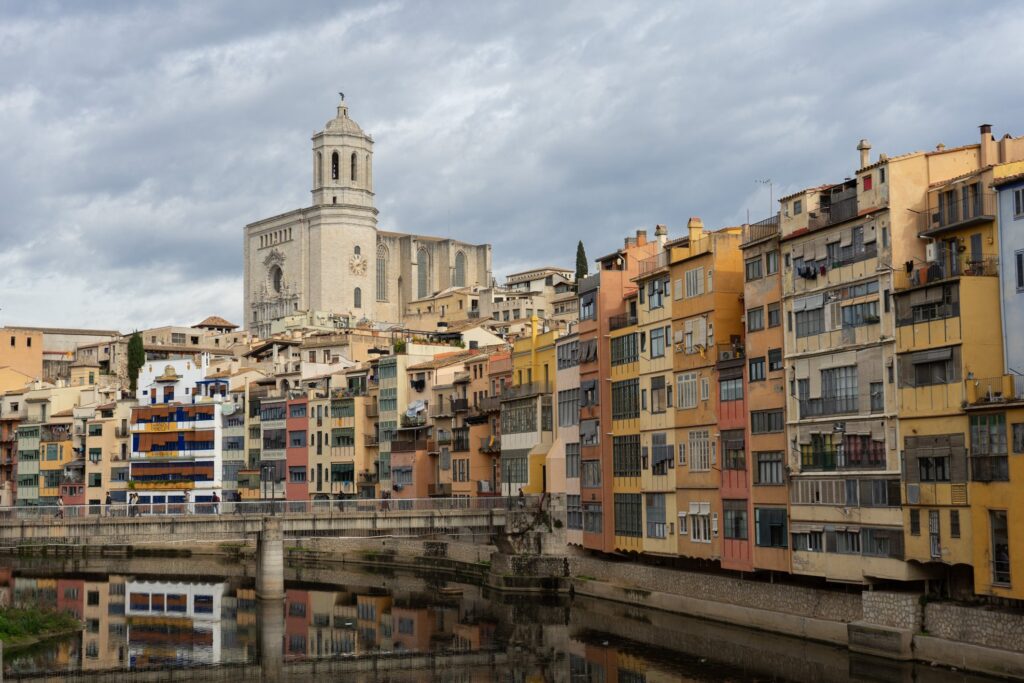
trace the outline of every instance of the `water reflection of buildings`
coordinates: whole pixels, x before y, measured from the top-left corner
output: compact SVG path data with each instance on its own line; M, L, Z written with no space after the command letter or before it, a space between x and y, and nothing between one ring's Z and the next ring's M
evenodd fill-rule
M8 663L11 671L23 673L60 670L105 671L259 662L260 653L261 606L253 589L237 585L236 579L219 582L182 582L117 575L52 578L17 576L0 571L0 601L7 600L15 605L66 611L75 615L85 626L80 635L51 644L39 652ZM498 619L488 615L486 604L479 596L466 598L409 592L389 594L375 587L288 588L280 617L283 628L280 653L285 662L311 658L403 652L480 651L495 647Z

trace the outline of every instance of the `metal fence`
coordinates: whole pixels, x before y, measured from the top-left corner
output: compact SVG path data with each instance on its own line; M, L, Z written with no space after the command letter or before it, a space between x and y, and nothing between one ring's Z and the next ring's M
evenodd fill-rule
M388 512L431 512L461 510L495 510L535 508L540 504L540 496L516 496L510 497L488 496L482 497L422 498L412 499L354 499L311 501L268 500L233 502L157 503L113 503L109 505L52 505L0 507L0 524L13 520L54 520L105 517L120 518L158 516L222 516L313 515L336 516L347 513Z

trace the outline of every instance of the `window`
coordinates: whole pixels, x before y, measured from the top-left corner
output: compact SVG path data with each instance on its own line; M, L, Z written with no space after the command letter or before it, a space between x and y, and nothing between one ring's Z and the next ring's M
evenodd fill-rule
M737 430L725 430L721 432L721 437L723 448L723 468L731 470L745 470L746 466L745 459L745 433L743 429Z
M564 369L578 366L579 362L579 342L574 340L567 343L560 344L557 349L557 365L558 369ZM615 364L613 354L613 364Z
M289 434L289 447L296 448L306 448L306 431L291 431Z
M691 471L709 471L714 463L714 456L713 454L715 446L711 441L707 430L697 430L689 432L690 467Z
M589 420L581 420L579 429L580 431L580 442L582 446L596 446L600 444L599 421L594 418Z
M767 276L777 273L779 270L779 251L770 251L765 254L765 268Z
M652 474L656 476L663 476L668 474L668 470L674 467L673 453L674 449L672 445L667 443L667 435L663 432L656 432L651 435L651 466ZM647 454L644 448L643 458L645 468Z
M710 509L710 503L691 503L689 518L691 541L698 543L711 543L712 528Z
M870 392L871 412L884 412L884 384L881 382L870 382Z
M802 338L819 334L824 332L824 308L816 308L811 310L807 310L797 311L795 315L796 323L796 334L797 338Z
M378 245L376 259L377 270L376 275L376 297L377 301L385 302L388 301L388 249L383 245Z
M702 267L689 270L685 274L685 294L686 298L694 297L704 293L704 270Z
M872 182L873 178L872 174L868 174L863 177L863 190L868 191L872 189Z
M603 528L602 507L600 503L588 503L583 505L584 523L584 531L588 533L601 533Z
M784 483L784 475L783 452L756 452L754 456L756 464L755 478L755 483L759 485L780 485Z
M770 349L768 352L768 368L769 372L780 371L783 369L783 357L781 349Z
M614 498L614 514L615 536L621 536L642 537L642 515L641 504L642 494L625 494L615 493Z
M762 262L760 255L756 257L745 261L745 277L746 281L752 281L763 277Z
M288 467L289 477L289 482L294 483L303 483L307 481L306 469L302 466L297 467Z
M878 300L842 307L842 326L845 328L862 326L879 322L878 307Z
M959 511L957 510L950 510L950 536L953 538L960 538L961 534Z
M332 153L331 160L331 178L335 180L339 179L339 156L337 151Z
M746 315L746 321L747 331L750 332L756 331L764 329L764 311L763 307L758 307L756 308L748 309Z
M709 400L710 394L710 378L700 378L700 400L705 401Z
M429 254L425 248L420 248L417 252L417 298L421 299L427 297L430 293L430 281L429 272L430 268L429 259Z
M647 283L647 291L648 309L651 310L662 308L664 304L664 298L667 293L670 281L666 279L664 280L652 280ZM643 303L642 294L639 302Z
M762 547L787 548L787 521L785 508L755 508L755 541L757 546Z
M803 207L802 199L796 199L793 203L793 215L801 215Z
M937 349L932 349L904 355L900 359L901 384L905 386L918 387L954 383L960 381L960 347L946 347Z
M601 486L601 478L600 461L594 460L589 460L581 462L581 486L584 488L597 488Z
M972 415L970 419L971 456L1005 456L1007 452L1007 438L1004 414L992 414L990 415Z
M454 279L454 286L459 287L464 287L466 283L466 256L464 252L458 251L455 256Z
M566 454L566 478L580 478L580 443L567 443L565 448Z
M580 495L566 495L567 513L567 528L572 529L583 529L583 515Z
M678 408L695 408L697 405L697 374L693 372L680 374L676 376L677 389L676 393L677 401Z
M580 320L596 320L596 293L592 291L593 292L588 292L580 296L579 311Z
M1013 190L1014 206L1014 219L1024 218L1024 188L1021 188Z
M793 533L793 551L819 552L823 552L823 533L820 531L809 531L811 532Z
M742 378L737 378L733 379L720 380L720 400L723 402L743 400L743 382Z
M650 331L650 353L652 358L662 357L665 355L666 335L666 328L655 328Z
M666 519L665 493L648 493L646 496L646 517L647 537L652 538L667 538Z
M641 470L640 435L613 436L613 477L640 477Z
M1016 287L1018 291L1024 290L1024 250L1015 252Z
M749 359L749 381L752 382L765 380L765 358L763 357Z
M361 299L362 301L361 288L357 287L354 289L353 300L353 304L354 308L361 308L362 306Z
M610 342L611 360L611 365L616 366L628 363L635 362L639 359L638 340L638 336L635 332L618 337L612 338Z
M651 413L664 413L667 408L667 399L665 378L662 376L656 376L651 378L650 383Z
M723 507L724 535L725 539L742 540L747 540L747 505L746 501L740 500L723 500Z
M568 427L579 423L579 389L570 389L558 392L558 423L560 427Z
M767 305L768 319L768 327L778 327L781 323L781 316L780 303L776 302Z
M612 383L612 420L627 419L635 419L639 417L639 379L632 379Z

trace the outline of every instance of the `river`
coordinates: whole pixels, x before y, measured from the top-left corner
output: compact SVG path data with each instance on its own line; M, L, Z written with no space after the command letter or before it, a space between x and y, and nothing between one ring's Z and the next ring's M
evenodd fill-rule
M555 599L503 595L435 575L391 572L336 564L290 566L285 601L272 603L256 600L250 566L221 559L184 558L81 559L0 557L0 602L72 611L86 624L83 632L3 655L4 680L165 681L169 669L175 669L174 681L294 680L504 682L640 683L696 681L916 681L929 683L978 682L993 680L924 664L909 664L852 655L844 649L580 596Z

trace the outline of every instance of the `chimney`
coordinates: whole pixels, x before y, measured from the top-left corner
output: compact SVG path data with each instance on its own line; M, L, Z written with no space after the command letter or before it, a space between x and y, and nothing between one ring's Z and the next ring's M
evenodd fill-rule
M980 164L982 168L986 167L992 164L996 163L996 143L991 133L991 124L982 124L979 126L980 134Z
M644 246L647 242L647 230L636 230L636 246Z
M867 139L861 139L856 149L860 152L860 168L862 169L869 165L870 161L870 155L871 145Z
M667 226L660 224L656 225L655 234L660 249L664 249L664 247L668 239L668 231Z
M703 230L704 226L702 220L698 217L695 216L690 218L687 224L689 242L691 246L697 241L701 239L703 235Z

